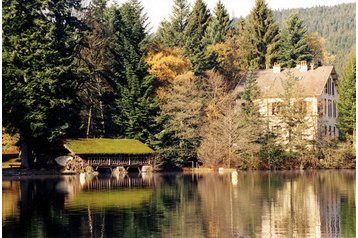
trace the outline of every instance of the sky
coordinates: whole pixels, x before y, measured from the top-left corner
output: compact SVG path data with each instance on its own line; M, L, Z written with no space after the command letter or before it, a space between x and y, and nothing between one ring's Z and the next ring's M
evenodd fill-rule
M144 7L144 11L146 12L148 16L150 32L155 32L160 22L165 19L168 19L171 13L173 2L173 0L141 0ZM281 9L301 8L302 7L306 8L308 7L321 6L323 5L330 6L343 3L355 2L355 0L291 0L266 0L270 8L274 10ZM255 0L221 0L226 7L231 17L238 17L242 16L244 17L248 15L254 4ZM218 0L203 0L208 6L212 10L216 4ZM127 1L125 0L113 0L120 4ZM193 4L196 0L188 0L189 4Z

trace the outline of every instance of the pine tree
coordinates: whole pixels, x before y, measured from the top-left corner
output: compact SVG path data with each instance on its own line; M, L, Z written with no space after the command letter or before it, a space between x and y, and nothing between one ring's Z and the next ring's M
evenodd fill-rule
M85 14L84 20L88 28L80 54L82 63L87 69L87 77L84 84L82 85L80 93L81 99L84 103L83 114L87 115L86 116L83 123L86 125L86 137L101 137L105 135L105 127L107 123L105 121L106 111L105 102L105 98L112 88L108 82L108 73L106 67L106 63L105 48L107 47L109 35L108 28L108 21L106 18L106 0L93 0Z
M243 110L241 121L242 121L242 125L240 133L242 138L241 139L242 143L240 145L242 152L243 156L246 160L247 166L252 167L257 166L258 162L258 154L261 146L262 138L264 135L265 128L265 124L263 119L259 112L259 105L257 100L260 96L260 90L258 86L252 70L248 72L247 78L242 96L242 112Z
M247 116L253 116L253 115L258 113L258 109L257 104L253 102L258 98L260 94L260 90L255 79L252 71L249 71L246 82L245 83L244 91L242 96L243 104L243 110Z
M157 34L160 42L165 46L170 47L182 47L184 43L184 32L187 22L189 15L189 6L186 0L174 0L174 5L172 10L172 14L169 21L164 21L161 23Z
M41 1L33 0L29 1L4 1L3 30L3 57L4 67L3 76L4 98L3 110L4 114L4 127L20 134L23 166L29 167L33 158L45 153L50 144L56 143L65 137L74 136L78 126L78 109L77 92L78 86L81 82L81 69L78 65L75 57L82 37L83 24L72 14L73 10L80 9L80 1Z
M242 58L246 65L244 65L248 70L249 66L260 69L263 69L277 61L277 51L279 44L280 37L279 32L279 28L274 20L272 11L268 7L264 0L256 0L255 5L249 16L248 21L244 24L244 28L241 35L241 50Z
M275 110L275 116L270 122L271 131L276 130L271 127L276 126L280 128L281 132L277 133L277 140L281 145L283 149L287 152L288 158L297 158L302 159L302 163L305 159L305 155L310 152L310 148L313 148L314 138L306 135L308 131L312 131L315 126L313 121L307 117L307 108L303 93L302 86L299 84L297 79L292 72L288 71L285 77L281 79L282 82L283 92L280 96L282 101L277 102L276 106L273 106L272 110Z
M219 0L214 10L214 15L210 18L210 22L207 29L206 30L206 38L208 42L208 44L215 44L223 41L229 30L231 25L231 21L229 17L229 15L225 7L221 1Z
M192 69L195 74L198 75L202 73L206 70L211 68L212 60L208 54L206 50L207 44L204 37L209 21L210 13L205 4L202 0L196 0L195 4L190 14L187 25L185 28L185 43L184 47L185 51L185 55L189 58L192 64Z
M137 0L133 0L124 4L118 9L114 9L113 22L113 36L109 48L109 61L111 68L111 72L115 86L115 102L112 106L113 132L113 136L132 138L147 142L153 139L157 125L155 118L158 112L158 107L156 98L154 92L154 78L148 74L145 59L146 54L145 49L147 33L146 32L146 16L142 14L143 8Z
M307 38L307 33L302 20L298 17L297 13L293 12L289 17L286 22L286 26L281 34L281 44L279 48L279 61L282 66L286 66L290 68L295 67L301 60L310 61L312 57L311 51L308 45Z
M355 48L351 53L344 69L342 79L339 83L338 88L339 97L338 108L338 122L340 138L342 139L346 139L350 136L354 136L356 127L356 61Z

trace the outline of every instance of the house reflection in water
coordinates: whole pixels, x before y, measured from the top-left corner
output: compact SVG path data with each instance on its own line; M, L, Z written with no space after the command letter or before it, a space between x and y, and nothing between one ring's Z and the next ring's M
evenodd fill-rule
M262 227L262 237L297 237L303 234L309 237L321 237L321 229L320 206L319 202L312 185L305 185L297 181L289 181L284 184L283 188L277 191L275 199L271 201L265 201L263 206Z
M49 178L25 179L14 181L3 181L3 237L51 237L55 234L71 237L355 237L355 171L283 172L238 172L237 179L233 184L232 177L228 174L162 174L108 177L72 176Z
M341 219L344 215L341 210L341 195L352 189L346 187L345 177L339 176L335 178L327 171L319 174L319 180L312 179L310 175L298 177L285 182L281 189L276 190L275 195L272 200L264 202L263 208L264 212L262 218L262 237L297 237L303 234L309 237L342 237Z
M355 214L354 209L347 209L351 214L341 212L342 205L341 201L342 197L348 197L354 205L354 192L352 188L353 184L347 181L354 181L354 173L347 176L335 176L326 171L316 174L294 172L270 173L241 172L238 177L239 183L237 187L232 185L230 176L221 176L217 179L210 176L203 176L198 185L198 190L201 197L203 218L209 237L347 237L342 234L342 225L346 226L344 230L350 234L355 232L354 225L341 222L343 217L354 218Z

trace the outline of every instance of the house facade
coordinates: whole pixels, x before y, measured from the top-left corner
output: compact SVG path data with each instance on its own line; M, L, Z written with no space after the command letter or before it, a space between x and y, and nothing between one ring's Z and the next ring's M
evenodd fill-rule
M337 127L337 115L338 117L337 104L339 97L337 90L337 75L333 66L321 66L315 68L312 64L309 68L307 63L303 61L295 68L282 70L279 65L275 65L272 69L260 70L256 71L254 75L258 86L260 90L260 97L257 101L260 113L265 119L268 129L283 138L283 141L289 139L290 135L286 125L291 121L301 127L296 129L301 130L302 135L305 139L314 141L320 138L327 137L336 138L339 133Z

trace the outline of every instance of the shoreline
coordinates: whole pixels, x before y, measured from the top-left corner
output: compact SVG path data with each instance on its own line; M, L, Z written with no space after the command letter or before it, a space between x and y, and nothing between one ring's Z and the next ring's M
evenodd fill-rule
M81 173L69 172L64 172L52 169L51 170L47 169L46 170L42 169L32 169L6 168L2 168L2 179L24 178L28 178L48 176L54 177L57 176L62 177L60 176L70 175L74 175L79 174Z
M79 175L81 172L65 172L52 169L51 170L37 169L32 169L6 168L2 168L2 180L6 180L40 178L44 178L48 177L50 178L61 177L71 175ZM290 172L294 173L301 172L306 172L329 171L336 170L347 171L355 171L357 168L327 168L307 169L299 170L301 169L283 170L243 170L227 169L225 168L223 172L209 168L197 168L193 169L189 168L186 168L181 171L176 171L173 173L192 174L230 174L234 171L241 172L281 172L285 173ZM162 171L158 171L153 173L163 174L172 173L174 172Z

